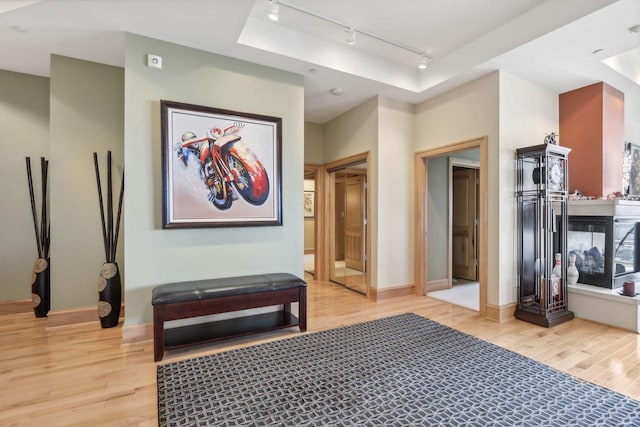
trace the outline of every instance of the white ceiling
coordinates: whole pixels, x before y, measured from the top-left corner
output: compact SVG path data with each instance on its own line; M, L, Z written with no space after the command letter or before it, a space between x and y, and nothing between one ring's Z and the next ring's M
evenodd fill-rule
M342 28L281 6L279 22L273 23L266 18L270 2L263 0L0 0L0 69L48 76L50 53L121 66L124 62L124 32L130 32L290 71L305 75L305 120L323 123L374 95L384 95L410 102L420 102L496 69L503 69L560 93L603 80L625 93L626 103L640 118L640 87L601 61L640 46L640 35L628 33L627 28L640 23L640 0L392 0L281 0L289 4L426 54L432 58L428 70L417 70L418 56L358 33L356 46L347 46ZM344 94L338 97L331 95L330 88L343 87Z

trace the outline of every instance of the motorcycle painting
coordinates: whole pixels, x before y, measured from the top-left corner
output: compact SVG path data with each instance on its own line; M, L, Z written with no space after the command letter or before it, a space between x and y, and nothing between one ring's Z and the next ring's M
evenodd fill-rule
M177 103L169 101L162 101L164 188L163 219L163 228L263 225L281 225L281 191L280 175L281 119Z

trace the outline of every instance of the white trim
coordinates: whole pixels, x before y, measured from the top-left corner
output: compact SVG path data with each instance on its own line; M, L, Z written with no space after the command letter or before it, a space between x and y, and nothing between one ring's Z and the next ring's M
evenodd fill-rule
M450 172L453 166L457 166L469 168L480 169L480 161L468 159L453 157L449 157L449 168Z

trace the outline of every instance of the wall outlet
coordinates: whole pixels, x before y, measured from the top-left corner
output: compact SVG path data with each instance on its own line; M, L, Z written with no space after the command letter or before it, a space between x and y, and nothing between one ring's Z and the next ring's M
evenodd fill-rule
M149 54L147 56L147 66L155 68L162 69L162 57L157 55Z

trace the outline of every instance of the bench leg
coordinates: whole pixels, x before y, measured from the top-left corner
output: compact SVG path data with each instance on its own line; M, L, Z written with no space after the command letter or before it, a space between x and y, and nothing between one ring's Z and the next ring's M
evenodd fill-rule
M299 328L301 332L305 332L307 329L307 304L306 306L307 300L306 295L307 291L306 287L301 287L299 290Z
M161 306L154 306L154 362L162 360L164 353L164 323L162 310Z
M291 303L285 303L284 305L283 303L283 308L284 320L286 324L290 324L291 322Z

